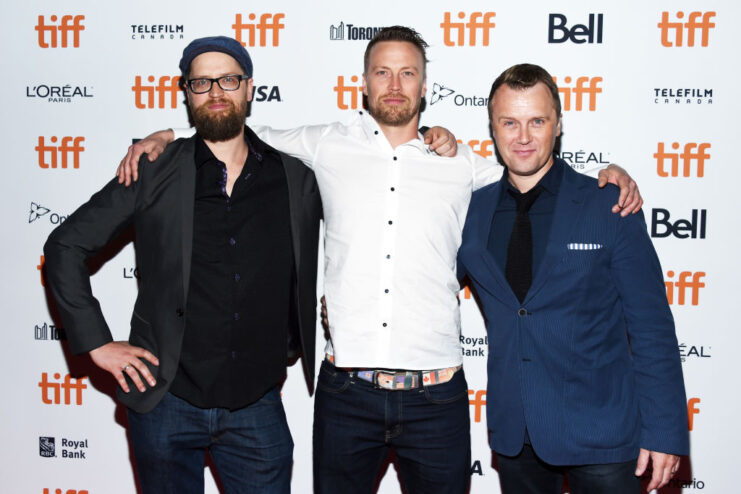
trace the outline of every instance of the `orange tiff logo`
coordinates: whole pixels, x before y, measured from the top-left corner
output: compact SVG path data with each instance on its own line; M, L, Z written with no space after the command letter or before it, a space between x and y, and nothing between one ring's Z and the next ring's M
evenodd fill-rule
M487 158L494 155L493 147L493 142L490 138L486 140L469 140L467 144L473 151L482 157ZM467 290L465 298L470 298L470 289L467 287L464 288ZM457 142L462 144L464 142L460 139L458 139Z
M477 32L481 30L482 36L482 46L489 46L490 42L490 32L494 29L495 25L493 19L497 14L494 12L472 12L469 17L466 23L466 12L458 12L457 16L460 21L454 23L451 19L451 12L445 12L443 22L439 25L443 29L444 37L444 44L447 46L466 46L466 29L468 32L468 46L477 46Z
M670 152L665 150L665 143L659 141L657 152L652 155L657 161L657 174L661 177L678 177L680 160L682 163L682 177L690 177L694 168L696 177L700 178L704 176L704 170L705 162L711 158L711 155L707 152L711 147L710 143L684 143L683 152L679 153L680 145L678 142L673 142L670 147L677 152ZM667 170L666 163L667 159L669 163L669 167Z
M253 47L256 46L256 37L259 32L259 46L263 47L267 46L268 32L271 32L271 42L273 47L279 46L279 36L280 30L285 28L285 24L280 23L281 19L285 19L285 13L275 13L277 14L265 13L261 14L259 22L253 22L243 23L242 13L237 13L235 17L235 22L232 26L235 33L235 39L245 46ZM247 18L251 21L256 21L256 14L250 13ZM247 41L243 41L243 32L247 30Z
M694 47L696 39L696 31L700 29L700 44L703 48L708 46L710 30L717 25L710 20L717 15L715 11L702 12L696 11L690 12L688 18L687 22L682 22L686 13L679 11L675 14L678 21L669 22L669 12L663 11L661 21L657 25L661 32L661 44L665 47L682 47L684 44L684 33L686 33L686 47ZM670 36L670 31L674 31L674 36Z
M700 289L706 286L702 280L707 274L701 271L695 272L685 271L679 272L679 279L676 281L672 280L676 274L672 269L666 272L667 277L665 284L668 302L671 305L686 305L686 293L689 288L690 294L691 305L696 306L699 304L699 295Z
M45 256L41 255L40 258L40 262L36 267L40 274L40 279L42 287L43 286L45 286L44 272Z
M180 90L180 76L160 76L155 84L156 77L151 75L147 77L148 84L142 84L142 76L136 76L134 84L131 88L134 94L136 108L141 109L151 109L155 108L155 95L157 96L156 100L156 108L162 109L166 107L173 109L177 107Z
M38 43L41 48L56 48L60 46L66 49L69 45L69 33L72 32L72 47L77 48L80 46L80 34L85 28L82 22L86 17L83 15L63 15L60 22L57 25L58 17L55 15L50 15L51 24L47 24L43 15L39 15L37 24L34 29L38 32Z
M41 398L43 403L49 405L57 405L61 404L68 405L72 405L72 395L74 391L74 404L78 406L82 404L83 399L82 394L84 389L88 387L84 382L86 377L76 378L72 378L70 374L66 374L61 382L59 382L61 375L55 372L52 378L56 381L50 381L48 377L48 373L43 372L38 387L41 388Z
M688 420L688 427L689 431L692 431L694 427L694 416L700 413L700 410L698 406L701 400L698 398L694 397L689 399L687 404Z
M45 136L39 136L37 146L33 149L37 150L39 167L43 169L54 169L58 168L66 169L71 161L73 169L78 169L80 165L80 155L85 149L82 145L85 139L84 137L62 136L60 145L55 144L60 141L57 136L51 136L49 140L51 144L46 145Z
M339 109L357 109L362 106L363 94L363 89L362 84L359 84L360 79L357 75L350 76L350 82L355 83L352 85L346 84L344 76L337 76L337 84L333 89L337 96L337 105ZM349 96L349 102L345 97Z
M554 75L553 80L559 87L558 91L561 95L562 101L562 111L571 111L573 100L574 111L583 111L584 107L584 96L588 94L588 111L595 111L597 94L602 93L602 88L598 87L598 84L603 81L603 77L590 77L584 76L576 78L576 83L574 87L568 87L572 82L572 77L566 76L563 80L564 84L559 85L556 77Z
M469 403L470 406L474 407L474 422L478 423L481 422L482 416L482 410L486 405L486 390L476 390L468 389Z
M89 494L88 490L67 489L67 490L62 489L58 488L53 491L48 488L44 488L43 493L44 494Z

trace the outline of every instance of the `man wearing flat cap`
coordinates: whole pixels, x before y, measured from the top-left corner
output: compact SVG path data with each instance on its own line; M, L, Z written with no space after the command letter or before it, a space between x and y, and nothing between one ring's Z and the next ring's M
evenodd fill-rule
M51 233L44 249L48 282L60 311L74 353L89 352L94 363L114 376L120 386L118 397L128 408L129 431L142 492L160 494L203 491L204 452L208 449L226 492L284 493L289 491L293 445L281 401L279 388L290 360L301 352L307 382L313 382L315 338L317 252L321 203L314 174L299 161L277 151L260 140L244 123L252 91L252 61L240 42L224 37L198 38L185 48L180 65L188 106L197 134L168 147L151 165L141 168L140 180L131 188L112 180ZM129 341L114 341L91 289L86 262L127 226L133 224L136 234L136 254L141 282L132 317Z

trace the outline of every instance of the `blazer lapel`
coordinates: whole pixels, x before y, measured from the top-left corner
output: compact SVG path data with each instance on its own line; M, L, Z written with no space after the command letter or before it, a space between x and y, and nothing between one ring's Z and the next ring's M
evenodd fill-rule
M194 158L194 139L190 138L182 147L178 155L174 156L173 160L177 162L180 179L181 195L180 206L182 226L182 237L181 241L182 255L183 303L186 305L189 286L189 279L191 267L193 234L194 211L195 195L195 178L196 172Z
M297 168L287 161L294 158L285 157L282 153L278 153L285 171L288 192L290 224L295 265L296 272L299 273L300 263L301 244L300 223L300 216L302 209L302 200L301 196L302 190L301 186L302 178L297 172Z
M557 198L545 254L538 270L534 277L533 282L524 302L526 303L536 295L542 289L554 267L563 260L566 253L566 245L577 222L576 220L583 206L584 189L587 185L578 183L574 179L579 173L572 170L569 165L564 163L564 172Z

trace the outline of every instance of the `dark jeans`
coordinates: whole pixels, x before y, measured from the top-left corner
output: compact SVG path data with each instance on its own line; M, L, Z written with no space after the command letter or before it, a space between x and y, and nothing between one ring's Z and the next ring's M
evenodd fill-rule
M129 431L141 487L144 494L173 494L202 493L204 489L204 463L206 449L210 453L226 493L259 493L282 494L290 492L293 443L287 423L278 387L266 393L259 401L233 412L223 408L201 409L169 393L152 411L143 414L128 410Z
M635 476L636 460L620 463L571 466L555 466L546 463L537 456L530 445L525 444L519 456L510 457L497 454L500 480L503 494L561 494L564 474L568 479L571 494L639 494L641 490L640 478Z
M348 372L338 369L324 360L319 374L315 402L313 441L315 494L361 494L373 492L379 472L391 448L395 451L401 481L407 494L461 494L466 492L470 479L470 439L468 390L463 371L459 370L449 382L405 391L392 391L375 388L371 383L350 377Z

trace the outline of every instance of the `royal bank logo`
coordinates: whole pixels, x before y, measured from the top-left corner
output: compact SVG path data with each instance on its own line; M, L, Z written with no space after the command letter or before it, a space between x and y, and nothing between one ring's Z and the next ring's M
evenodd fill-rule
M132 40L144 40L148 41L157 40L180 40L184 39L184 25L180 24L132 24L130 27L130 35Z
M655 104L666 105L700 105L713 103L713 88L653 88L653 98Z
M473 95L467 95L460 93L453 89L442 84L434 82L432 86L432 93L429 102L430 105L434 105L443 101L452 101L455 106L462 107L486 107L488 104L488 97L484 97Z
M460 340L462 355L465 357L484 357L488 355L488 336L476 337L467 337L463 335L460 335Z
M711 347L707 346L689 345L685 343L679 343L678 346L680 357L682 362L685 362L689 360L700 360L710 358L712 357L711 353Z
M556 154L557 157L565 161L574 169L580 171L587 171L605 166L611 163L608 157L610 153L609 152L590 150L580 150L576 151L570 150L563 150Z
M66 84L62 86L58 85L39 84L26 87L26 97L42 100L52 103L70 103L74 100L79 100L93 97L92 86L83 86Z
M41 219L48 220L52 225L56 225L60 224L66 220L67 216L53 212L48 208L36 202L31 202L29 207L28 220L29 225Z
M34 325L34 339L38 341L52 341L67 340L64 328L60 328L50 323L44 322L40 325Z
M330 25L329 32L329 39L337 41L350 41L361 40L368 41L372 39L375 34L383 28L378 26L361 26L353 24L347 24L343 21L340 21L337 26L333 25Z
M56 456L55 439L54 437L39 437L39 456L48 458Z

